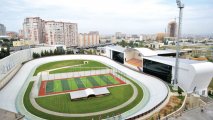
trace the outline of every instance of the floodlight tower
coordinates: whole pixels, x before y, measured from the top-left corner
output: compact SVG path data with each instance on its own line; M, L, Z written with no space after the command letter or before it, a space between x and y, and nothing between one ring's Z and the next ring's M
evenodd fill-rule
M176 41L176 57L175 70L175 74L173 83L176 88L177 88L178 78L178 73L179 59L179 55L180 49L179 40L181 37L181 32L182 18L182 14L184 6L184 4L180 1L182 0L176 0L177 5L180 10L179 11L179 20L178 29L178 33Z

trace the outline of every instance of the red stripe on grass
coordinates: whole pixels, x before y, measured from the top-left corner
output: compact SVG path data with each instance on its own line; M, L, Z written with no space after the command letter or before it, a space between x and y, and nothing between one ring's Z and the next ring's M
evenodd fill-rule
M40 96L44 96L46 92L46 88L45 90L47 81L42 81L40 86L39 95Z
M114 80L116 80L121 84L126 84L126 82L125 82L119 78L110 73L108 74L110 75L114 78L117 78Z

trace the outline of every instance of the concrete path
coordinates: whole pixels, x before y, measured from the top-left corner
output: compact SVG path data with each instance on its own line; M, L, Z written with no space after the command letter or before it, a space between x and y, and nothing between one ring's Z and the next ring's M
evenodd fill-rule
M43 71L43 72L47 72L49 75L49 72L61 69L67 68L71 68L83 65L85 64L77 64L79 65L75 65L69 66L61 67L53 69L51 69ZM40 73L40 72L39 71L39 73Z
M182 113L182 116L176 118L172 117L174 118L169 118L169 120L213 120L213 103L209 103L211 104L207 104L205 107L204 112L201 112L201 108L197 108L192 110L190 110L186 112Z

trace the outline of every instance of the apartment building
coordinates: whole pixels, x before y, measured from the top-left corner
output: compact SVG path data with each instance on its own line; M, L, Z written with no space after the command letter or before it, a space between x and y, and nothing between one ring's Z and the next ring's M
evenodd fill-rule
M21 28L18 33L18 36L20 39L24 39L24 32Z
M37 44L44 43L44 22L41 18L40 20L40 17L31 17L24 19L23 27L24 37L25 40L29 40L33 41L34 44Z
M38 17L34 17L30 18L26 18L24 24L23 23L24 29L24 36L25 40L30 40L34 41L34 44L39 44L44 43L50 45L66 45L66 47L77 46L78 32L78 28L76 23L61 22L51 21L45 21L41 19Z
M88 33L80 33L79 36L79 41L78 46L81 47L89 47L98 45L100 42L99 38L100 40L99 32L95 31L92 31L87 34Z

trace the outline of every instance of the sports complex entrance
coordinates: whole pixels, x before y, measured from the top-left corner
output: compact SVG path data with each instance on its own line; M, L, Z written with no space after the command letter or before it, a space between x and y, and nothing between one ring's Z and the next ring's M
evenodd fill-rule
M112 49L112 58L113 60L123 64L124 62L124 53L123 52L113 51Z
M143 72L148 74L153 75L162 79L162 80L168 82L166 83L171 83L172 77L172 66L164 64L150 60L146 59L143 59Z

